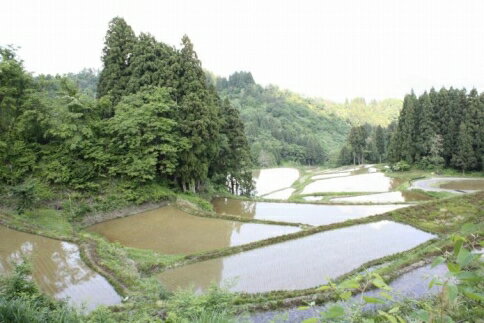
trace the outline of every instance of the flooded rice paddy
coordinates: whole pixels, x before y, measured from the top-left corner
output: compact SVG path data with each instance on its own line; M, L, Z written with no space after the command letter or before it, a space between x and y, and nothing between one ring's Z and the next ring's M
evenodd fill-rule
M396 192L391 192L372 194L347 197L332 198L330 201L332 202L339 203L343 202L344 203L399 203L430 200L430 197L424 194L416 192L408 191L403 192L395 191Z
M396 301L402 300L406 298L419 299L440 293L441 287L435 284L431 289L428 288L430 281L434 278L438 280L446 280L448 271L447 266L443 264L436 266L426 265L413 270L404 274L393 281L388 285L393 289L390 293ZM255 313L249 317L241 316L242 321L246 320L253 323L274 322L282 323L301 322L307 319L315 317L320 317L320 312L327 310L329 304L319 306L315 306L307 309L292 308L287 310L271 311ZM379 290L372 290L361 294L356 294L348 300L338 302L339 305L348 308L357 304L365 310L372 310L378 307L374 304L366 304L361 300L362 296L373 297L381 297Z
M236 246L298 231L297 227L248 223L201 217L190 215L176 208L168 206L135 215L108 221L91 226L88 230L102 235L112 242L117 241L126 246L130 247L153 250L167 254L189 254L216 249Z
M464 180L457 180L448 182L441 185L440 184L440 188L456 190L471 191L473 191L484 190L484 179L466 179Z
M351 174L351 172L343 172L339 173L330 173L326 174L318 175L312 177L313 180L326 179L330 178L341 177L350 176Z
M89 311L100 305L113 305L122 302L120 297L106 279L86 266L80 258L79 248L74 244L13 230L0 225L0 273L7 273L11 271L14 263L21 262L24 255L30 260L33 267L33 279L40 287L42 291L59 299L69 298L69 302L78 307L84 306Z
M389 221L381 221L373 223L358 225L340 229L318 233L313 235L260 248L229 256L196 263L166 271L158 275L158 279L168 288L172 290L179 288L192 288L197 291L204 291L213 283L221 285L229 281L229 289L233 291L253 293L264 292L275 290L292 290L309 288L326 283L330 279L335 278L356 268L371 260L379 258L413 248L435 236L406 225Z
M253 173L253 177L255 184L256 195L259 196L265 195L270 193L276 191L283 189L288 188L299 178L299 170L292 168L272 168L268 169L262 169L258 170Z
M299 223L317 226L341 222L352 219L360 218L383 213L407 206L408 205L324 205L291 203L278 203L262 202L246 201L224 198L217 198L212 201L215 211L220 214L236 215L252 219Z
M328 192L386 192L395 188L400 184L399 180L387 177L384 173L377 172L371 173L343 177L318 180L307 185L301 194L327 193Z
M294 188L289 188L282 190L271 193L264 196L265 200L266 199L287 200L292 194L295 190Z
M427 191L441 192L460 193L466 193L484 190L484 179L480 178L471 178L449 177L435 177L433 178L429 178L413 181L411 185L410 189L417 189Z

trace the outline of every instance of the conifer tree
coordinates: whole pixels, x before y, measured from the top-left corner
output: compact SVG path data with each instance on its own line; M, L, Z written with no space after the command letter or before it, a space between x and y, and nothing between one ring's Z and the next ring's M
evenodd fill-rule
M207 177L209 167L212 160L218 152L217 139L219 129L216 118L217 114L214 98L210 96L207 86L205 76L200 62L189 38L185 35L182 39L182 48L179 55L179 86L176 93L178 105L178 111L177 115L182 135L189 139L192 147L180 153L179 166L176 173L183 190L196 191Z
M404 117L401 121L402 124L400 138L400 148L402 151L402 157L409 163L413 163L415 155L415 142L416 116L416 106L417 100L412 89L411 94L405 96L403 105L403 109L405 109Z
M136 42L136 37L132 29L123 18L116 17L110 21L108 30L105 39L105 44L102 57L103 67L99 77L99 81L97 91L98 98L102 97L109 94L114 105L126 94L127 85L129 80L129 66L133 51L134 46Z
M431 143L432 138L434 138L436 134L435 127L433 120L433 107L429 96L426 91L424 94L419 97L420 115L418 129L416 136L416 145L417 155L416 159L419 160L423 157L430 155Z
M126 90L129 93L135 93L145 86L155 86L175 89L177 84L173 81L177 78L175 69L177 66L173 62L176 58L177 54L174 49L160 42L157 42L155 38L149 34L141 33L133 48L133 54L131 58L128 71L129 77Z
M375 143L380 163L382 162L382 158L384 155L386 151L385 150L385 142L384 131L382 127L380 126L379 125L376 129L375 134Z
M458 145L456 154L454 154L452 160L453 164L462 169L464 175L465 171L471 169L476 166L477 160L472 148L472 138L469 130L466 124L462 122L459 127L458 140L457 139Z

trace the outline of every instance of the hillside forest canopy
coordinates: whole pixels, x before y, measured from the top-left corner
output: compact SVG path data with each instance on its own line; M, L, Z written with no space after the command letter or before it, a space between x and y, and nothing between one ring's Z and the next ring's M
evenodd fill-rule
M403 100L391 99L367 103L361 97L340 104L318 98L308 98L272 85L264 86L257 84L250 72L237 72L224 79L204 70L189 38L184 35L179 49L159 41L147 33L136 34L123 18L116 17L109 24L102 53L103 68L99 72L89 69L61 76L43 75L35 76L25 70L13 47L2 48L0 54L0 182L10 186L18 185L31 178L37 178L49 184L89 191L96 190L115 179L139 186L154 182L186 192L195 192L228 187L230 192L249 194L253 187L251 168L291 164L307 165L391 162L404 162L425 168L450 167L463 170L483 170L483 118L484 94L474 90L442 89L438 91L432 89L418 97L412 92Z
M339 159L340 164L345 164L371 162L379 162L383 159L392 163L414 164L423 169L430 169L446 167L459 169L464 172L468 170L484 170L484 93L480 93L474 88L468 93L466 89L444 88L437 91L433 88L417 97L413 91L405 96L402 109L398 121L385 128L367 125L352 127L345 146L341 149Z
M252 186L250 152L238 110L227 101L220 98L214 87L208 83L190 38L183 36L180 50L167 45L144 33L136 35L124 19L117 17L110 22L102 55L103 68L100 73L94 97L92 71L87 70L76 77L41 75L35 77L26 72L14 48L1 48L0 78L0 181L9 185L15 185L30 177L40 178L52 184L65 185L77 189L97 189L100 182L118 178L137 184L144 184L155 181L162 182L185 191L200 191L207 185L229 185L231 191L250 192Z

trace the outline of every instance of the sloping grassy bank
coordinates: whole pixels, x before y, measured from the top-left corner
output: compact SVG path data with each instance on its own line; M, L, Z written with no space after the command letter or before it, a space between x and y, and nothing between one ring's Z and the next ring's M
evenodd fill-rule
M479 225L481 231L484 206L484 192L427 202L414 206L393 211L386 214L317 227L306 226L299 232L235 247L220 249L192 255L164 255L148 250L142 250L124 247L116 243L110 243L101 237L83 231L86 224L116 216L130 215L121 210L131 209L135 213L137 205L143 206L149 203L172 203L194 215L248 222L261 223L256 221L227 216L219 216L210 210L211 206L208 202L192 195L182 195L162 189L163 194L151 195L160 199L139 199L140 204L131 201L131 206L124 203L117 209L113 206L106 209L104 217L99 205L108 200L118 200L105 195L99 198L93 198L89 207L92 211L83 215L69 216L73 208L79 210L87 200L83 198L77 200L76 205L70 200L71 205L60 209L48 208L44 205L23 214L18 213L10 207L5 207L0 217L0 223L19 230L77 243L80 247L81 255L86 263L108 279L121 294L127 297L126 301L108 311L100 309L107 317L115 317L117 321L132 321L143 318L158 319L169 317L174 312L174 321L186 319L179 311L189 308L200 314L211 307L209 298L222 295L223 300L215 303L221 304L232 313L248 310L276 308L303 304L308 301L323 303L336 297L330 291L321 292L317 287L298 291L279 291L261 294L232 294L215 288L203 300L187 292L172 294L163 289L158 282L149 276L164 269L233 254L288 240L295 239L319 232L383 220L390 220L412 225L417 228L438 235L440 239L430 241L411 250L369 262L351 272L339 277L336 281L340 282L369 267L384 264L378 271L387 281L396 278L400 272L417 264L425 262L450 246L445 243L443 239L454 233L465 223L472 222Z

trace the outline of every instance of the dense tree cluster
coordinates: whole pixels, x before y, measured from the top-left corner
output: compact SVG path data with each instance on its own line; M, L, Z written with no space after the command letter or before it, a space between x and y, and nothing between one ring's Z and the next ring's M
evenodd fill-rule
M237 72L226 78L216 77L212 75L208 75L222 97L228 99L234 107L238 108L245 126L247 138L251 147L253 163L264 167L278 165L284 162L291 162L308 165L323 164L342 144L350 127L348 123L335 115L326 113L313 108L309 100L289 91L284 91L274 86L263 87L255 83L254 79L250 72Z
M179 50L157 41L148 34L136 35L128 24L121 18L113 18L106 35L102 58L103 64L96 90L94 86L97 76L93 70L87 70L75 75L34 77L25 71L21 62L11 48L2 48L0 62L0 181L12 185L20 183L28 176L38 177L50 182L75 188L94 189L101 179L119 178L138 184L156 181L170 183L186 191L199 191L208 183L223 185L228 183L232 191L247 192L251 189L250 152L238 111L226 100L221 100L213 87L207 80L189 38L184 36Z
M452 88L448 89L443 88L439 91L432 89L418 97L412 92L405 96L403 107L399 119L397 128L392 138L389 150L389 158L391 162L405 161L410 164L417 164L423 167L432 167L439 166L450 167L464 170L482 170L484 161L484 93L479 93L474 89L468 93L465 89L460 90Z
M394 122L385 128L381 126L374 126L369 124L365 124L361 126L356 126L352 127L345 144L340 151L338 161L340 165L371 163L380 163L388 158L388 150L390 139L396 127L396 123Z

